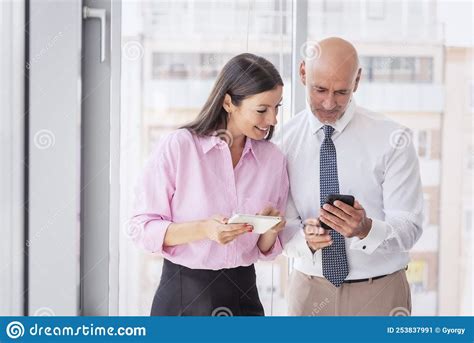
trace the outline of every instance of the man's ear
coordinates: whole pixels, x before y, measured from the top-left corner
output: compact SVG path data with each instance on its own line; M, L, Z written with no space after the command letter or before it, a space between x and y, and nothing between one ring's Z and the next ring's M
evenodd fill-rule
M300 78L302 83L306 86L306 67L304 59L300 64L299 71Z
M360 68L359 67L355 81L355 85L353 91L354 92L356 92L358 88L359 82L361 77L361 73L362 69Z
M232 100L229 94L226 93L224 99L223 103L223 107L227 113L228 113L232 112L232 108L233 104L232 105Z

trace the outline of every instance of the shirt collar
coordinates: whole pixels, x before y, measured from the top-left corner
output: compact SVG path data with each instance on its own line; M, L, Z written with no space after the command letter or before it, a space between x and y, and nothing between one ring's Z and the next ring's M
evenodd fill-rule
M333 124L330 126L334 127L335 131L340 133L344 130L347 125L351 120L353 118L356 107L355 101L352 97L348 106L343 114L341 118L340 118ZM309 105L307 101L306 106L306 110L308 114L311 131L312 134L314 134L321 129L325 124L320 122L318 118L313 114Z
M227 148L227 143L217 135L217 131L212 134L213 135L199 136L199 141L203 150L204 154L206 154L215 147L221 149ZM258 160L253 141L252 139L247 137L242 154L242 157L246 155L249 151L258 163ZM226 139L228 137L223 137Z
M210 151L210 150L216 146L220 147L224 146L225 142L218 137L214 135L215 133L211 135L200 135L199 134L198 139L200 143L204 154L205 154Z
M246 140L246 142L243 150L242 157L246 155L250 151L252 155L257 162L259 162L255 148L255 143L251 138L247 137Z

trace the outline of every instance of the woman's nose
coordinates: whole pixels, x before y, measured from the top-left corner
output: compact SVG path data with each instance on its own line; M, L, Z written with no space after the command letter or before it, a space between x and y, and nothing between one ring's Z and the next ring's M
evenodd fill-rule
M272 112L267 116L266 123L269 125L275 126L277 123L277 112L276 110Z

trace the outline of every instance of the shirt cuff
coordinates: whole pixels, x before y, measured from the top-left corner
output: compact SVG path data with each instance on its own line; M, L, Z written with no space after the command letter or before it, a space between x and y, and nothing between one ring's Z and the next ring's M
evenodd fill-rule
M364 239L353 238L349 249L361 251L369 255L371 254L384 242L388 235L388 227L386 223L382 221L376 219L372 219L372 227L368 234Z
M162 255L172 255L176 247L163 247L164 242L164 238L166 234L167 229L172 222L165 220L152 220L145 223L139 237L137 237L139 242L145 251Z
M284 247L284 253L287 257L300 258L305 258L313 259L313 254L307 243L305 238L303 229L300 229Z
M277 236L274 244L270 250L265 253L262 253L258 247L257 245L257 247L259 254L259 260L268 261L274 260L282 251L282 245L279 236Z

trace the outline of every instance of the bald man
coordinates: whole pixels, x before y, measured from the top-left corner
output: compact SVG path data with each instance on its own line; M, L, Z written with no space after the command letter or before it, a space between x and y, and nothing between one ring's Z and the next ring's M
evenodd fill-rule
M288 315L378 315L411 314L410 290L405 273L409 258L409 251L422 234L422 216L423 200L418 161L409 129L377 113L371 112L356 105L353 95L357 90L362 73L357 52L352 44L340 38L332 37L321 41L312 47L313 53L300 64L300 79L306 90L307 108L291 119L277 134L273 140L287 156L291 192L286 214L288 225L283 238L285 255L294 258L294 267L288 287ZM356 199L352 205L338 200L328 205L325 198L331 194L351 195Z

